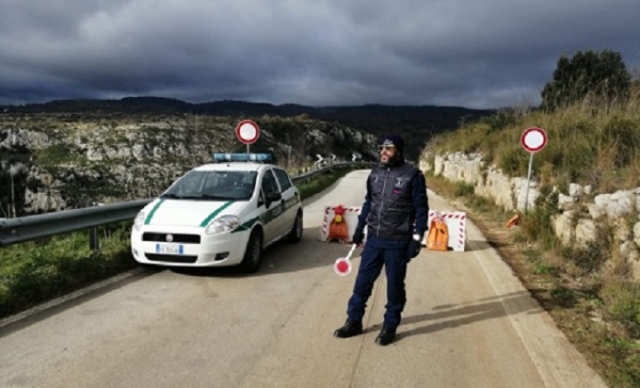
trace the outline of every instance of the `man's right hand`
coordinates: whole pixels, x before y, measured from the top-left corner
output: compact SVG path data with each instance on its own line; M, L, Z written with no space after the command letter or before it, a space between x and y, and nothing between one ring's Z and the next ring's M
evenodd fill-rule
M354 244L359 245L363 242L364 238L364 235L363 230L358 228L359 229L356 229L353 235L351 243Z

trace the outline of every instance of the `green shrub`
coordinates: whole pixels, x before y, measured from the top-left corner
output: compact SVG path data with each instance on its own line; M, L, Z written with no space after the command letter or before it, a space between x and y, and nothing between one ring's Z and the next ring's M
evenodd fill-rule
M640 284L632 282L621 282L606 283L601 292L601 297L605 304L606 310L612 318L616 320L634 327L640 327Z
M639 122L625 118L614 117L603 127L600 139L601 144L606 145L612 145L615 150L615 167L621 168L630 163L636 156L636 151L640 145L640 127Z
M576 247L566 246L561 249L563 257L575 263L577 267L581 270L584 275L598 271L609 256L609 244L607 240L598 239L595 241L588 241L585 246Z
M522 148L514 148L509 149L503 153L499 159L498 166L504 173L510 176L525 176L528 170L529 156Z
M466 196L474 194L474 190L475 190L474 186L475 185L460 181L455 183L455 189L454 194L457 198L458 197Z

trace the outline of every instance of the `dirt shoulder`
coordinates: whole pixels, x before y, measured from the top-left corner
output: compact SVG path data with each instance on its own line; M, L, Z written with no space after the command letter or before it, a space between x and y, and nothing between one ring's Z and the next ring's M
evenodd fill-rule
M468 219L474 223L486 238L487 242L496 250L504 262L508 264L518 278L531 294L552 317L558 327L584 356L589 364L610 386L621 387L640 387L640 342L629 330L613 320L607 318L603 301L598 296L602 283L598 273L585 274L572 270L573 260L568 260L556 249L545 249L540 242L528 241L522 236L520 224L507 228L506 223L517 213L513 212L505 212L485 199L471 194L461 194L455 184L438 177L427 177L428 187L460 211L466 212Z

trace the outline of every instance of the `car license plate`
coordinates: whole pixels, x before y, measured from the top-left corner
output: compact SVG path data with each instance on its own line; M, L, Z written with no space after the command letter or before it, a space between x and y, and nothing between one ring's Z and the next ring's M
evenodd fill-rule
M184 247L183 245L175 244L156 244L156 253L161 254L177 254L181 255L184 254Z

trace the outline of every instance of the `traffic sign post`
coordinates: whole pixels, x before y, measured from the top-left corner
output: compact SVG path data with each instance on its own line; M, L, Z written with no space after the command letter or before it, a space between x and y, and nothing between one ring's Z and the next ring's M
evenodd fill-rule
M528 169L527 186L525 196L525 212L527 214L529 189L532 171L533 158L534 154L544 149L548 141L548 137L546 132L544 129L536 127L531 127L524 131L521 136L521 145L526 151L530 153L530 157Z
M260 130L258 124L251 120L243 120L238 123L235 130L238 140L247 146L247 153L250 153L250 144L255 143L258 139L260 134Z

